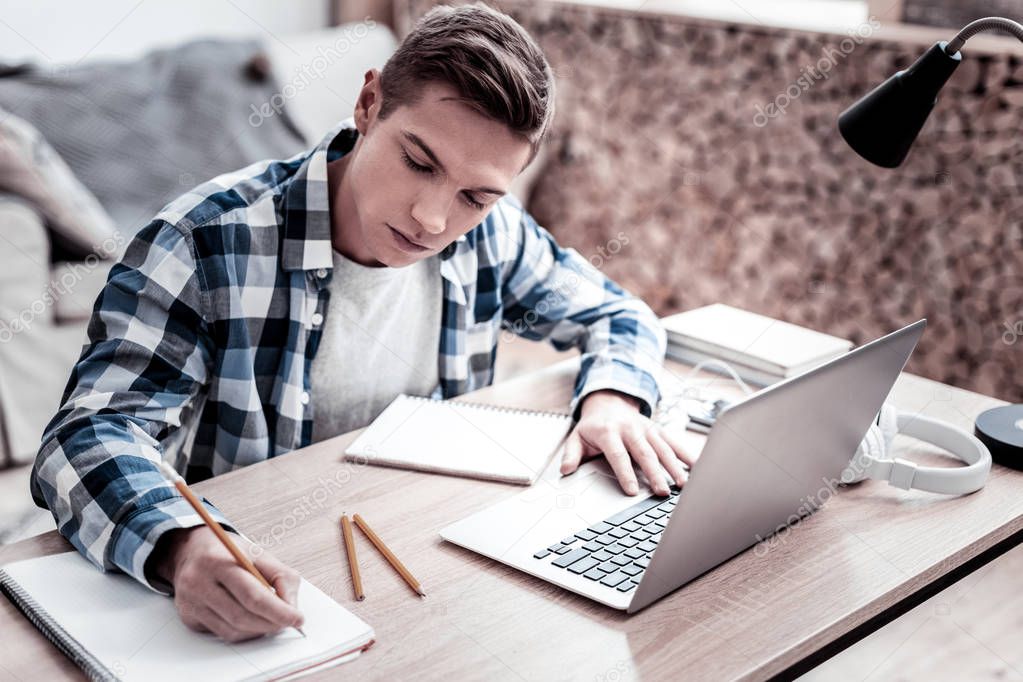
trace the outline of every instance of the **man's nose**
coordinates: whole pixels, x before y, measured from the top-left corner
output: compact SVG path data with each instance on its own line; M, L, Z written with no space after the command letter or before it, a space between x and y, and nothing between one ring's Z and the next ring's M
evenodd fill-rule
M421 194L412 207L412 218L427 232L434 235L441 234L445 229L448 209L451 202L437 192Z

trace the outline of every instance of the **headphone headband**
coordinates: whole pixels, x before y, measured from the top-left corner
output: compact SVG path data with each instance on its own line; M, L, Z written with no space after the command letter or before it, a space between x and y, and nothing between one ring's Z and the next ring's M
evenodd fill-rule
M891 485L905 490L915 489L944 494L966 494L974 492L983 487L989 474L992 462L990 452L979 439L961 428L929 417L896 413L894 422L897 432L935 445L945 450L965 463L966 467L924 467L903 458L888 458L884 455L888 447L882 447L878 451L865 453L867 462L865 470L866 477L888 481ZM887 445L894 433L886 433L875 440ZM882 411L895 409L886 404ZM869 438L863 442L872 444L876 448ZM881 428L873 425L870 430Z

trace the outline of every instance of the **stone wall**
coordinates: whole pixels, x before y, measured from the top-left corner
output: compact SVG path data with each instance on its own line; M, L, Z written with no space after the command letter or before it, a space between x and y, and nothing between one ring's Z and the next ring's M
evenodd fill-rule
M556 72L559 91L556 130L529 209L563 243L574 247L662 314L720 301L863 342L925 316L930 325L910 363L910 372L1013 401L1023 401L1023 220L1021 216L1023 168L1023 62L1020 51L985 54L969 49L906 162L896 171L872 167L847 148L836 130L836 116L852 101L926 50L925 42L897 43L880 38L868 23L854 36L803 32L547 2L507 0L495 4L511 14L537 38ZM433 4L430 0L399 0L399 27Z
M976 19L991 16L1000 16L1023 22L1023 0L904 0L902 10L902 22L957 29Z

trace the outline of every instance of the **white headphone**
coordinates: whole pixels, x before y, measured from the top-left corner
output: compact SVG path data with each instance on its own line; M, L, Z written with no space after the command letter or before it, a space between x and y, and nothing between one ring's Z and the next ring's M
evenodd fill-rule
M975 492L985 485L992 463L990 451L977 437L954 425L928 417L901 413L891 403L884 403L875 421L870 427L849 463L840 476L840 483L847 486L867 479L886 480L890 485L906 490L912 489L951 495L961 495ZM891 458L889 454L892 442L898 433L932 444L943 449L967 465L963 467L926 467L902 458ZM689 429L707 433L719 413L729 405L728 401L705 402L700 406L699 390L684 391L675 404L662 407L661 419L670 420L675 409L687 397L696 398L697 408L690 407L688 414L683 413ZM755 392L728 363L717 359L705 359L694 366L682 382L684 386L700 369L722 370L732 378L747 396Z
M900 413L893 405L885 403L840 479L843 484L852 484L866 479L887 480L890 485L906 490L913 489L945 494L968 494L978 490L984 486L991 468L992 460L989 450L978 438L959 427L927 417ZM897 432L939 446L965 463L966 467L924 467L903 458L891 458L888 453Z

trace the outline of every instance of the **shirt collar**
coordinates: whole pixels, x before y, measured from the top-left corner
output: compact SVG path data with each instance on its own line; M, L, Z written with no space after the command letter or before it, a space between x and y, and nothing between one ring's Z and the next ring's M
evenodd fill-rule
M359 134L352 118L347 118L330 130L319 143L307 155L282 196L281 206L284 237L282 252L282 266L285 271L331 269L333 264L327 164L345 155L353 149ZM442 262L447 262L459 252L470 248L466 235L462 235L439 253ZM449 279L455 274L451 266L442 268L442 273Z
M292 178L282 197L281 208L284 233L281 262L284 271L327 269L332 267L331 225L329 207L329 189L327 177L327 163L341 157L353 148L358 135L353 119L349 118L341 122L329 131L321 141L309 152Z

